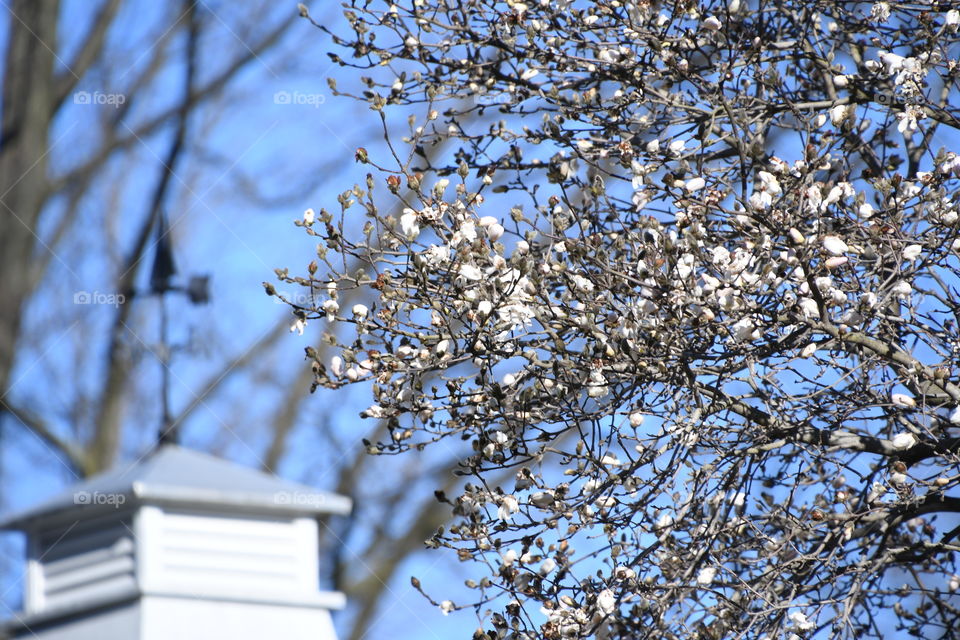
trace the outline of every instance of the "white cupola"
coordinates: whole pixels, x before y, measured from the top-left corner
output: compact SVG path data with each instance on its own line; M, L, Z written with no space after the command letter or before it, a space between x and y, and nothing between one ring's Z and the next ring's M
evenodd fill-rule
M207 640L336 640L330 610L344 607L344 594L319 590L318 516L349 513L350 499L320 491L171 444L165 444L138 462L95 476L40 505L0 520L0 528L26 532L28 552L23 611L4 623L9 637L39 640L162 640L200 638Z

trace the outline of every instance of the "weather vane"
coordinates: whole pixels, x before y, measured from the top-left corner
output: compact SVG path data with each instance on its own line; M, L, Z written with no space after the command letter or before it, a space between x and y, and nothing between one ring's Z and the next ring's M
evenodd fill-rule
M169 336L169 316L167 306L167 294L173 292L183 293L193 305L206 304L209 300L209 275L195 275L190 277L185 285L176 284L175 277L177 273L169 227L165 211L161 211L157 221L154 259L151 270L149 295L158 295L160 306L160 340L155 353L161 366L161 391L162 417L156 444L177 443L179 438L179 425L175 424L170 409L170 384L172 347Z

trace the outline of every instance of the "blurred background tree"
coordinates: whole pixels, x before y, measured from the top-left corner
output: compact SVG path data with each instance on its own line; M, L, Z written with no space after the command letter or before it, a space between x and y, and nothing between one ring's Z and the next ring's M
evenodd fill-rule
M8 5L2 23L2 141L0 147L0 432L5 510L30 504L59 487L144 454L157 444L159 430L187 445L353 497L357 509L348 522L328 522L321 529L326 583L347 592L351 608L337 620L342 638L373 636L389 611L392 638L401 619L410 638L425 635L419 612L430 606L413 593L401 571L446 516L430 492L450 481L449 460L403 460L373 476L367 464L350 395L308 394L314 373L296 362L304 344L290 339L291 311L264 296L261 284L289 255L289 248L265 240L269 228L283 229L338 176L341 158L363 143L376 149L374 122L354 118L346 105L331 104L324 76L333 69L313 28L299 18L297 5L263 0L182 2L17 0ZM23 556L14 539L3 544L6 608L16 609ZM332 8L319 3L312 13L322 19Z

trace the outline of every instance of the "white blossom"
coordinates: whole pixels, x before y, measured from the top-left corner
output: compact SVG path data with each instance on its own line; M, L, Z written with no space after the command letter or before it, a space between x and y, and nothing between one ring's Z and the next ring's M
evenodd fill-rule
M892 288L892 292L899 297L904 298L910 296L913 290L913 289L909 282L901 280L894 284Z
M673 524L674 520L671 514L664 512L658 519L655 525L655 529L664 529L669 527Z
M703 26L707 29L714 32L718 31L722 28L722 24L720 20L715 16L711 15L706 18L703 22Z
M622 580L629 580L635 578L636 574L634 570L626 566L620 565L613 570L613 575L615 579Z
M616 455L612 454L606 454L601 458L600 463L605 466L609 466L614 467L621 466L621 462Z
M910 448L915 445L917 441L915 436L911 433L907 432L903 432L894 436L891 440L891 444L895 450L905 450Z
M891 400L894 405L904 408L912 408L916 406L916 401L912 397L902 393L893 393L891 396Z
M829 206L839 202L846 197L850 197L854 192L851 185L845 182L842 182L831 188L826 197L822 202L821 209L822 210Z
M336 300L329 299L322 302L322 308L328 316L334 316L338 313L339 309L339 305Z
M609 394L609 389L607 385L607 380L601 371L595 369L589 373L589 380L587 388L588 397L598 398L603 397Z
M514 496L508 495L502 497L500 501L500 505L498 509L498 518L502 521L508 521L511 519L513 514L519 511L519 504L517 500Z
M749 197L748 202L753 209L763 210L768 209L772 204L772 198L770 193L765 191L756 191Z
M816 627L815 623L809 620L806 615L801 612L794 612L789 615L790 622L793 622L797 630L802 631L808 631L813 629Z
M365 417L379 419L385 417L387 413L382 406L378 405L372 405L360 414Z
M305 210L303 217L303 222L308 226L312 225L315 220L315 212L311 207Z
M442 178L433 186L432 192L435 198L438 199L442 198L444 193L450 182L449 178Z
M772 196L782 195L782 188L778 178L774 175L766 171L759 171L758 176L761 181L763 189Z
M548 557L542 561L539 567L538 571L541 576L546 576L552 572L556 567L556 562L552 558Z
M822 240L822 245L827 252L832 255L837 256L841 255L848 251L848 246L842 239L834 235L826 235Z
M886 22L890 16L890 6L888 2L878 2L873 4L871 8L870 15L871 19L877 22L882 23Z
M717 568L710 566L709 567L705 567L700 570L697 577L697 583L701 586L708 586L712 584L717 574Z
M888 491L888 487L881 482L875 481L872 484L867 496L867 503L874 503L884 496ZM912 442L911 444L907 446L912 446ZM906 446L901 448L907 448Z
M960 590L960 576L955 574L950 577L948 583L948 587L949 591L954 592Z
M542 508L546 508L552 505L554 501L554 496L552 492L548 491L544 491L540 492L536 492L530 496L530 502L535 506Z
M359 318L364 318L368 315L369 311L368 307L362 304L355 304L352 308L353 315Z
M498 310L498 315L499 319L509 325L510 329L529 324L535 316L535 312L531 306L513 297L511 302L502 306Z
M472 244L477 238L476 226L473 221L465 221L460 224L457 230L450 239L451 246L459 246L464 240Z
M831 121L834 126L839 126L849 118L851 110L848 105L838 105L830 109L830 117Z
M742 318L733 325L733 334L737 341L750 341L759 339L760 335L759 331L756 327L755 323L749 318Z
M450 253L450 249L446 245L442 246L432 245L423 253L427 264L431 267L437 267L449 261Z
M818 212L822 211L821 205L823 200L823 195L819 183L809 186L804 192L806 199L806 210L809 212Z
M301 336L302 336L307 325L306 319L302 317L298 317L295 321L290 327L290 332L297 332Z
M461 277L469 281L480 281L483 277L483 273L478 267L472 264L461 264L458 268L458 272Z
M918 120L924 116L923 111L914 105L908 105L903 111L896 114L898 121L897 129L902 134L906 135L911 134L917 131L919 127Z
M956 9L951 9L946 13L944 23L952 32L957 32L960 25L960 10Z
M880 61L884 64L888 75L898 71L903 67L905 58L899 55L884 51L881 51L878 55Z
M601 614L606 615L612 615L616 609L616 597L612 590L608 589L604 589L598 594L596 602L597 607Z
M405 209L400 218L400 222L401 230L405 237L410 238L415 238L420 232L417 214L411 209Z
M636 191L635 191L632 197L632 202L636 211L642 211L649 202L649 196L646 190L641 189Z
M912 261L918 258L921 254L923 249L922 245L917 244L913 244L906 247L903 251L902 256L905 261Z
M594 284L587 278L579 274L574 274L572 278L575 289L585 292L590 292L594 290Z
M330 363L330 369L335 377L342 377L343 373L343 359L339 356L332 356Z

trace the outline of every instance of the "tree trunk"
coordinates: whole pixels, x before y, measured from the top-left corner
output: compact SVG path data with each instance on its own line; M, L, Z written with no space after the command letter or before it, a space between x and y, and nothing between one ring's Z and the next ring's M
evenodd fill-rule
M31 290L29 272L37 241L35 229L46 196L47 184L48 131L55 104L53 66L59 8L59 0L14 0L12 7L3 85L2 132L0 139L0 276L0 399L6 396L10 386L10 374L22 321L22 311Z

